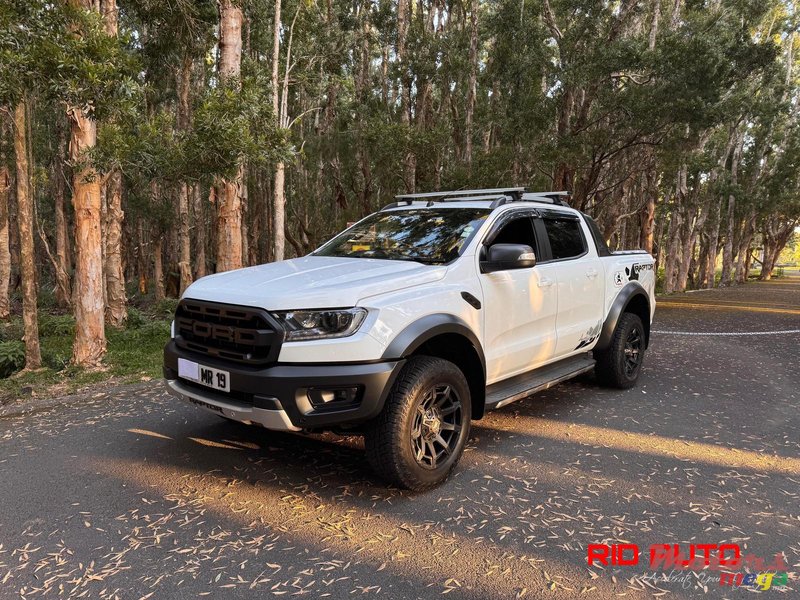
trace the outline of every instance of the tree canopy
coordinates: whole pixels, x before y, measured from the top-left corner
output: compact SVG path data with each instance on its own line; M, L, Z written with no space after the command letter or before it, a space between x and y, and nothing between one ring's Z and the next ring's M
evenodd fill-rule
M20 178L10 116L22 102L26 112L36 239L28 250L13 227L7 245L13 269L1 291L7 299L17 286L22 253L34 252L39 289L55 289L64 309L75 303L68 290L80 287L81 258L98 251L103 257L105 315L111 325L123 324L127 296L177 296L192 279L219 270L304 254L344 226L386 204L398 192L521 185L537 190L570 190L572 205L594 216L612 247L642 247L656 254L665 292L744 282L754 266L766 279L800 220L800 122L798 75L798 14L795 0L354 0L117 0L7 0L0 5L0 104L3 108L2 159L10 179ZM89 249L73 228L82 226L82 206L73 197L87 179L97 178L99 247ZM69 141L86 122L97 126L97 135L78 151ZM10 186L0 199L15 217L18 186Z

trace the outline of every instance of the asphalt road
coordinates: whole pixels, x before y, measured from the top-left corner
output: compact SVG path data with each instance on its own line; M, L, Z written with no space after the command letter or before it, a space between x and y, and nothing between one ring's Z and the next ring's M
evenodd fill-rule
M639 386L624 392L599 389L589 376L496 411L478 423L457 472L441 487L419 496L387 487L366 467L357 439L268 433L228 423L168 397L156 383L71 399L58 406L0 418L0 598L157 598L309 596L313 597L468 598L656 596L691 597L702 594L731 597L745 594L692 574L680 581L648 580L649 567L587 568L586 549L588 543L634 543L645 549L660 543L737 543L748 553L769 558L780 552L790 571L800 572L800 334L694 335L655 332ZM654 329L660 332L720 333L800 330L800 277L666 299L659 305ZM794 578L785 592L796 593L800 585Z

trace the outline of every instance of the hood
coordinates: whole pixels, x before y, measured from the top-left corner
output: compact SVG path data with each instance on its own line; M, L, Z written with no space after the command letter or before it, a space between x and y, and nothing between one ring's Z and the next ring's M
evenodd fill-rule
M184 297L201 300L264 308L268 310L285 310L305 308L327 308L356 306L364 298L436 281L442 278L447 270L446 266L424 265L414 262L378 259L306 256L299 258L221 273L202 278L187 288Z

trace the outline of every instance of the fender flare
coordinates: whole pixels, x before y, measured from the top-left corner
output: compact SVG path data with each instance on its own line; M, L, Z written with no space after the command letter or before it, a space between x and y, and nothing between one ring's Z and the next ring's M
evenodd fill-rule
M643 286L637 282L629 282L618 294L611 306L604 322L596 345L593 349L600 350L607 348L610 343L620 317L633 299L640 296L644 298L648 309L648 318L644 324L645 328L645 340L646 346L649 345L649 338L651 305L649 296Z
M390 343L382 355L382 360L393 360L407 357L429 340L441 334L452 333L458 334L464 337L470 342L477 354L483 369L485 378L486 366L485 356L481 345L477 337L470 327L461 319L454 315L443 313L436 313L421 318L405 327Z

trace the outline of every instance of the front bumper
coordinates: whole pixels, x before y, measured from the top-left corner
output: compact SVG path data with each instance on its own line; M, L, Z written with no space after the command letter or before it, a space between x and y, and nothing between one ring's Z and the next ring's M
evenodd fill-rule
M278 364L264 368L251 367L208 357L181 349L171 340L164 350L164 376L171 394L222 416L242 422L258 424L269 429L289 431L352 427L371 419L379 414L404 360L351 364L312 364L302 365ZM178 358L183 358L207 366L230 372L230 392L220 392L178 377ZM312 403L309 390L344 389L357 388L356 397L351 402L316 406Z

